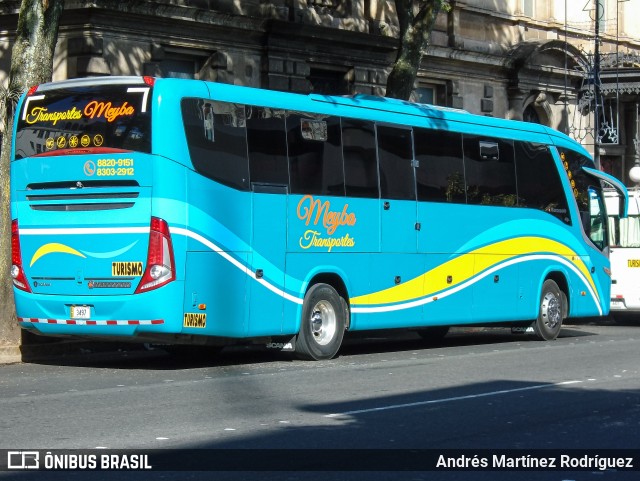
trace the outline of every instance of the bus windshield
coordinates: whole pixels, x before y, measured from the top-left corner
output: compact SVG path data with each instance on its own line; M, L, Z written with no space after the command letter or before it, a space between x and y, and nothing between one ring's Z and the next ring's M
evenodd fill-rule
M61 155L128 151L151 152L151 121L150 110L147 106L151 87L141 84L136 85L126 84L105 85L98 89L90 89L82 85L48 90L45 83L34 93L26 98L18 119L15 143L15 159L41 155Z

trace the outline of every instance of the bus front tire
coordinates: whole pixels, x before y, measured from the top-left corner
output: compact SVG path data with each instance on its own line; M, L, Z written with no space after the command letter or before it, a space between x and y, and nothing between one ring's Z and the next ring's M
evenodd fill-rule
M556 283L552 280L548 279L543 283L540 301L538 317L533 324L534 332L535 336L540 340L548 341L556 339L560 332L562 325L563 315L566 311L565 302L566 304L566 298Z
M305 296L303 304L300 330L296 338L295 346L296 354L300 359L313 360L324 360L333 358L337 353L343 340L346 323L347 310L345 308L345 302L334 288L327 284L320 283L311 287Z

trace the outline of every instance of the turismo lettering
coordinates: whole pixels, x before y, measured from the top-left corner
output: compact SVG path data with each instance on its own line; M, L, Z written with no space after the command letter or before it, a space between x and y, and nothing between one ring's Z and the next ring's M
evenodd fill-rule
M206 313L184 313L183 323L183 327L200 328L206 328Z
M116 277L121 276L142 276L142 262L112 262L112 276Z

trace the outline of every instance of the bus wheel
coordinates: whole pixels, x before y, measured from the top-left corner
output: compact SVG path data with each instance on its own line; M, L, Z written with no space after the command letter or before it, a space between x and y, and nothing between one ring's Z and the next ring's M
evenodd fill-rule
M336 355L341 345L344 334L346 322L346 314L345 303L335 289L327 284L320 283L311 287L305 296L302 311L302 320L299 333L296 338L295 347L297 356L302 359L315 360L331 359Z
M565 308L564 304L565 298L562 292L554 281L548 279L543 283L538 317L533 325L535 334L538 339L547 341L556 339L561 329Z

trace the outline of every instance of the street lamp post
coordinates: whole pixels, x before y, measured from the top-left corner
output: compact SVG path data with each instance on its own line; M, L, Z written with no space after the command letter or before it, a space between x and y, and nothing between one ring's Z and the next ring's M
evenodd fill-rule
M629 176L630 180L636 184L640 184L640 104L636 103L635 107L636 115L635 122L636 130L635 137L633 141L634 147L634 163L633 167L629 170Z
M599 48L600 38L601 4L601 0L595 0L595 34L594 57L594 69L593 76L595 100L594 119L594 160L596 168L600 170L600 120L601 102L600 77L600 71L601 67L600 62L600 55Z

